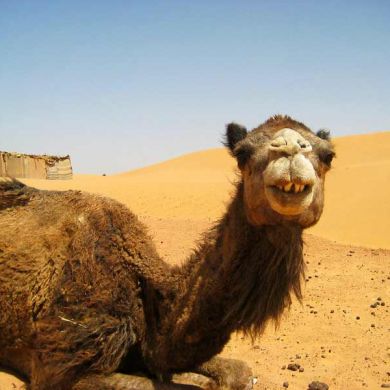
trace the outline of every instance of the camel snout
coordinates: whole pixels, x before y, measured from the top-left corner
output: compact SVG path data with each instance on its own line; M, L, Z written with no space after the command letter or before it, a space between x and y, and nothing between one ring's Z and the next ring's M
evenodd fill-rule
M312 150L312 146L301 134L294 130L288 128L284 128L277 132L271 142L269 147L270 151L281 154L292 156L299 153L307 153Z

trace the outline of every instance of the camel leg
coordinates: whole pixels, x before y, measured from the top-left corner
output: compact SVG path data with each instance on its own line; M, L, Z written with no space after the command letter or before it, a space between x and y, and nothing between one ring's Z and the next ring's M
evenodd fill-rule
M239 360L218 357L214 357L195 369L194 372L204 375L213 379L220 387L220 388L232 390L249 390L253 388L253 376L252 371L247 364Z
M175 375L174 380L194 383L194 384L172 383L174 382L167 383L159 382L146 377L131 375L116 373L105 376L103 375L91 375L81 380L72 387L72 390L204 390L210 390L213 389L206 384L211 382L205 378L192 373Z

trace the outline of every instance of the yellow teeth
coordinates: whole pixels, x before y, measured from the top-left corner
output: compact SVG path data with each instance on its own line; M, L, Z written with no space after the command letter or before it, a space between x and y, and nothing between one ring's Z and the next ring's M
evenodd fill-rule
M298 184L290 182L288 184L282 185L277 185L277 188L282 191L288 193L298 193L303 192L306 186L303 184Z

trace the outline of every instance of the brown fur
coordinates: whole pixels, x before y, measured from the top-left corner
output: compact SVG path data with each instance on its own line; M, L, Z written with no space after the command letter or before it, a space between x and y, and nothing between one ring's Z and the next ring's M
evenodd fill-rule
M248 134L242 131L228 145L236 156L241 147L250 152L241 168L242 180L238 183L236 193L224 217L211 229L183 267L169 267L159 256L144 227L127 208L115 201L77 191L49 192L34 190L14 181L3 182L0 186L0 343L0 363L15 369L30 378L32 389L66 389L88 375L120 371L128 373L141 370L161 379L175 372L196 369L221 351L233 331L241 330L253 336L260 334L269 319L278 320L283 310L291 304L290 292L301 298L300 283L304 269L302 254L302 229L316 222L322 211L324 175L329 168L320 158L323 150L333 153L330 143L317 137L303 125L286 117L275 117ZM321 185L312 209L302 217L284 219L265 206L258 224L248 215L243 193L245 180L251 180L247 170L249 166L263 166L262 142L279 129L287 126L296 129L309 137L314 147L311 159L314 163Z

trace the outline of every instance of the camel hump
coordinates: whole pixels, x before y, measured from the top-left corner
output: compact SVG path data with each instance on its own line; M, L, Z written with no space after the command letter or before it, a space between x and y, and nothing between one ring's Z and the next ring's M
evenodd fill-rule
M23 206L29 202L31 196L31 192L28 187L16 179L0 178L0 211L5 209L19 206Z

